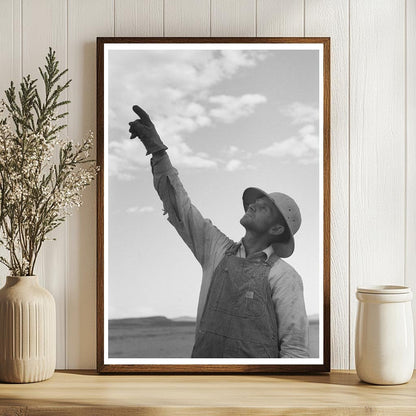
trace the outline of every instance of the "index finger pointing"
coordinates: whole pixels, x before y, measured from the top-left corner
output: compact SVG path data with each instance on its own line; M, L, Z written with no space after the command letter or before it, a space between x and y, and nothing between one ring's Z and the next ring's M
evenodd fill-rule
M150 118L146 111L145 111L140 107L138 105L134 105L133 108L133 110L141 119L142 120L146 122L151 122Z

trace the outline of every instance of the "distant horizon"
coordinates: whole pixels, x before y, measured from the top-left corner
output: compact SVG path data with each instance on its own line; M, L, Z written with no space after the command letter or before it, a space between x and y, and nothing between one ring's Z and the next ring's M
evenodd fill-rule
M180 319L186 319L186 321L192 322L196 322L196 317L186 316L180 316L172 318L168 317L164 315L152 315L148 316L137 316L133 317L131 316L123 318L110 318L107 320L112 321L121 320L136 319L140 319L161 318L165 318L172 321L177 321ZM319 314L315 313L314 314L308 315L307 316L307 317L309 321L314 320L318 320L319 318Z
M136 319L140 319L159 318L165 318L170 320L187 319L192 320L196 322L196 317L186 316L170 317L163 315L149 315L147 316L132 316L121 318L109 318L109 321L113 320L117 320Z

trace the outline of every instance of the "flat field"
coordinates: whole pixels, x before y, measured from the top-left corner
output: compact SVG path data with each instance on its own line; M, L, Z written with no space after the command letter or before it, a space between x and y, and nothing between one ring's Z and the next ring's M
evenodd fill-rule
M171 320L165 317L158 317L136 318L109 320L109 358L190 358L194 341L195 327L195 322L191 320ZM317 319L311 319L309 327L310 349L311 357L318 357L319 325Z

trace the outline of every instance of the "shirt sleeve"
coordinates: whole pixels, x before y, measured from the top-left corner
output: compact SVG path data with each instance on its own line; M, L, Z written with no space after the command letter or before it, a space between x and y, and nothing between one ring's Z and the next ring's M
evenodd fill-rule
M154 186L159 196L163 203L164 213L168 215L168 220L175 228L183 240L189 247L200 264L204 267L206 262L209 260L214 251L219 251L230 244L231 240L215 227L209 219L204 218L197 208L193 205L179 178L177 170L173 167L167 154L165 153L161 156L154 156L151 160L152 171L154 179Z
M282 271L272 269L270 278L272 285L272 298L274 303L277 318L280 358L302 358L309 357L309 326L305 308L303 292L303 285L302 280L298 273L292 268Z

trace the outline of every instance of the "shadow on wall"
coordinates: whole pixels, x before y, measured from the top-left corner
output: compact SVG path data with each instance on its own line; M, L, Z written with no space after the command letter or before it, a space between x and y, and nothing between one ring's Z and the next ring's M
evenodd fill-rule
M185 320L173 320L160 316L154 317L136 318L109 320L109 358L190 358L193 347L195 330L195 323L194 319L188 318L181 318ZM319 320L312 318L309 323L309 336L310 358L319 358Z

